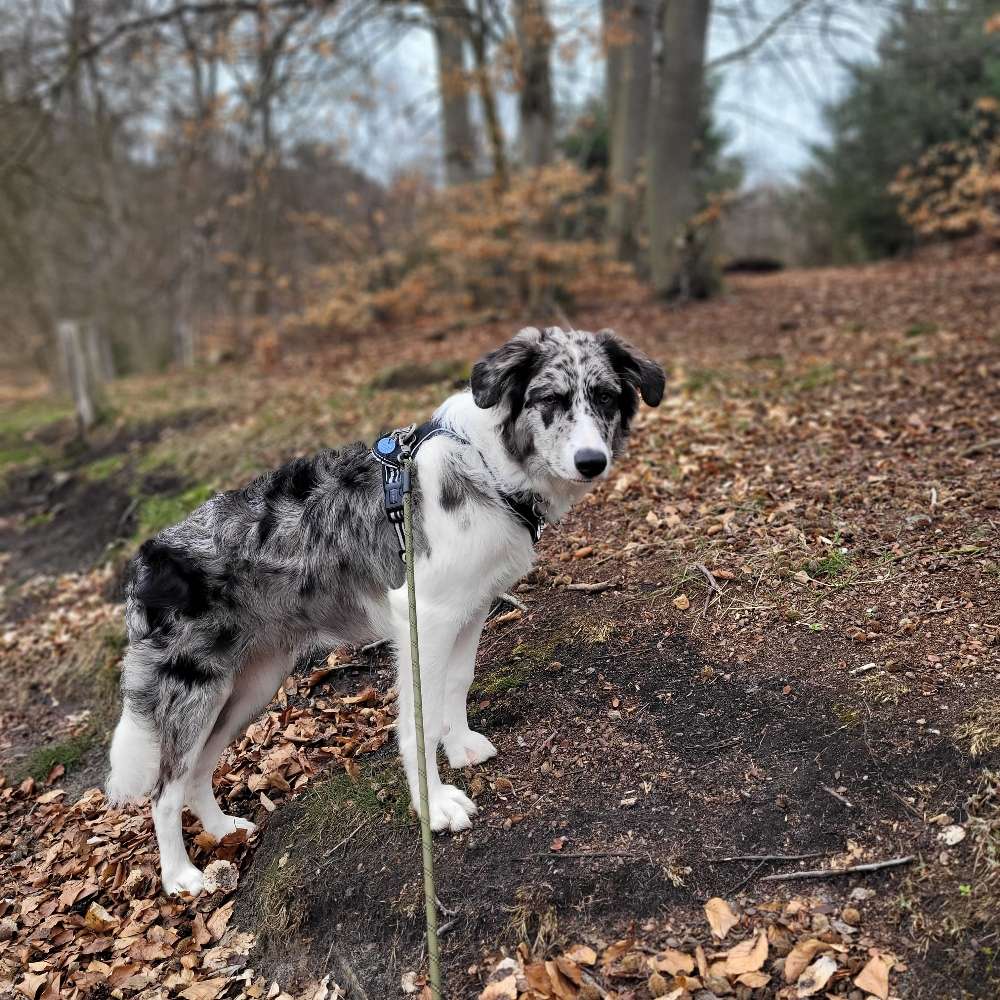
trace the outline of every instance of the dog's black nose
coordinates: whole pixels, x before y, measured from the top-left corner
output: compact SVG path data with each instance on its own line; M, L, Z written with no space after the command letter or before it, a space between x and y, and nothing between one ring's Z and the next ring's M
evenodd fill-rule
M607 457L603 452L593 449L581 449L575 453L574 459L575 465L580 474L588 479L593 478L603 472L607 465Z

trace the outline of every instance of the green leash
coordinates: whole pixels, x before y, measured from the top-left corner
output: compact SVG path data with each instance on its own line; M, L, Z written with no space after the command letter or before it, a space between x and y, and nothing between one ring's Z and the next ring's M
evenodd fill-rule
M414 558L411 493L407 488L403 494L404 516L405 562L408 595L410 643L419 790L422 852L430 986L433 1000L442 1000L440 962L437 926L436 895L433 868L432 835L430 826L426 752L424 735L414 572ZM403 473L408 481L411 468L411 457L405 452L402 458Z

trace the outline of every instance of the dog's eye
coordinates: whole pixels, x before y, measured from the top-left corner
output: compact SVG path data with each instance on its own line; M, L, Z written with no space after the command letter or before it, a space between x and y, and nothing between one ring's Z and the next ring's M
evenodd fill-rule
M616 399L613 393L607 390L601 390L596 397L596 401L600 407L610 407L616 400Z

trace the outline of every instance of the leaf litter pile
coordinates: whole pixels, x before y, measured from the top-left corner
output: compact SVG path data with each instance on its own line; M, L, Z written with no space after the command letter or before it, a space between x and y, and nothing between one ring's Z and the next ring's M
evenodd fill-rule
M667 363L672 388L661 409L642 414L629 455L588 501L542 540L539 565L485 632L472 699L473 723L501 749L498 759L456 775L481 807L471 832L435 841L447 982L453 996L492 998L750 998L996 996L1000 947L1000 600L1000 255L735 279L725 299L673 311L652 303L607 304L572 316L582 328L614 327ZM0 791L0 987L22 997L309 997L426 995L416 823L380 784L365 798L372 772L392 765L393 693L387 664L357 672L347 652L287 683L269 710L225 756L215 780L227 808L263 826L251 842L209 843L193 820L185 831L199 867L209 865L216 891L194 901L161 897L148 809L106 811L98 790L107 736L82 698L61 700L57 679L78 648L119 618L105 565L24 585L0 632L4 773ZM498 325L393 342L405 364L474 356L510 331ZM56 762L26 778L18 765L39 731L71 736L88 726L99 735L80 766ZM314 858L300 843L312 789L342 791L344 781L360 790L326 797L344 815ZM274 374L243 371L231 381L234 423L253 428L247 401L273 392ZM347 408L359 412L352 391L380 367L385 344L377 338L343 362ZM284 399L310 394L311 370L292 361L281 379ZM372 402L403 420L424 415L386 389ZM425 409L449 389L443 383L418 398ZM276 901L263 920L252 919L263 897Z

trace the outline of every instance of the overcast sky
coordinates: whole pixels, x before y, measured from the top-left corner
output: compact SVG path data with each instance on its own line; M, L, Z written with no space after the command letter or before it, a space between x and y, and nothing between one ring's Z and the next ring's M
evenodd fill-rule
M744 157L748 183L791 179L809 160L809 144L825 140L821 105L842 93L846 78L842 61L871 59L882 17L876 2L807 0L801 13L790 19L756 52L721 69L722 84L718 96L717 117L732 135L731 151ZM341 136L346 157L363 169L384 179L405 168L439 169L440 150L434 52L428 33L414 29L379 62L372 84L379 94L376 111L352 113L330 124ZM549 0L558 35L554 60L557 103L562 112L581 107L589 96L602 92L604 66L595 42L599 35L599 3L595 0ZM710 63L745 45L794 4L787 0L734 0L730 4L715 3L707 50ZM516 135L515 96L501 96L509 140ZM826 9L834 10L832 19L822 16Z

